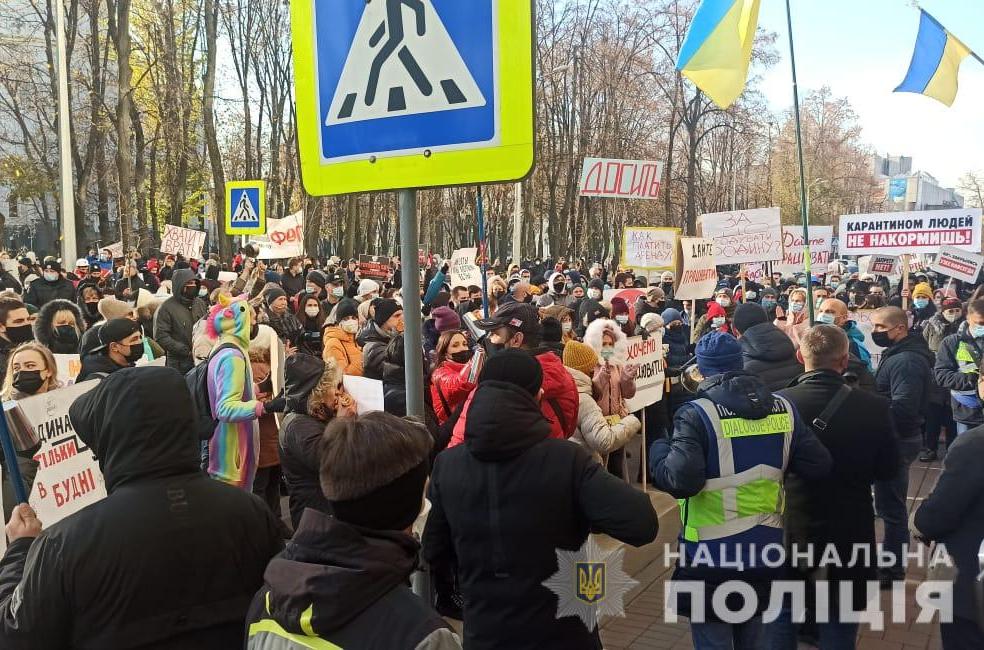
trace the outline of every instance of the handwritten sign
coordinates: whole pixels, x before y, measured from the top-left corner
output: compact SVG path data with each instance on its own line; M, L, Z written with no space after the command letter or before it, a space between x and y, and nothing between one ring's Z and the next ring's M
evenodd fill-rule
M655 161L610 159L600 158L585 158L583 162L580 185L580 196L645 199L654 199L658 198L663 171L663 163Z
M773 272L779 272L786 276L805 271L804 258L805 251L802 227L782 226L783 258L782 263L776 263L772 265ZM810 226L810 244L811 270L814 274L825 271L829 262L832 250L833 226Z
M636 381L636 395L631 399L626 400L626 407L629 412L637 411L649 405L662 400L664 390L665 374L665 365L663 356L662 333L645 337L632 337L627 340L628 350L627 363L639 365Z
M258 251L257 258L262 259L284 259L304 255L304 245L303 212L298 212L283 219L267 219L267 234L259 236L252 240Z
M348 375L343 375L343 386L355 401L357 413L360 415L367 412L384 410L384 393L382 381Z
M183 255L186 259L200 258L206 235L205 232L167 224L161 239L161 252L167 254Z
M680 268L677 272L677 284L673 296L678 300L700 300L711 297L716 287L718 279L714 249L714 240L701 238L680 237L680 244L681 251L679 256Z
M81 369L81 363L79 354L54 354L60 386L69 386L73 384Z
M477 248L462 248L454 251L449 264L451 284L452 288L457 287L482 286L482 275L481 268L477 266L476 262Z
M118 259L124 257L124 250L123 246L122 241L105 246L102 250L109 250L113 259Z
M720 263L735 264L754 262L770 262L781 261L783 257L781 220L779 208L763 208L700 215L698 221L703 237L713 239L715 247L715 257Z
M981 250L982 211L979 207L960 209L868 214L842 215L840 219L839 236L839 252L843 255L894 255L929 253L937 253L941 246L949 246L976 253Z
M936 261L929 267L938 273L960 280L973 283L977 278L984 263L984 257L974 253L970 253L953 247L945 246L940 249Z
M637 270L675 270L676 264L677 238L680 232L680 228L642 227L632 227L626 226L623 231L621 266Z

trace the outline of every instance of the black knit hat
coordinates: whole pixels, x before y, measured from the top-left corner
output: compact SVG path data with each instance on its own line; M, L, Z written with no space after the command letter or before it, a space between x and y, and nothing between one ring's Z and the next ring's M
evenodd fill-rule
M750 328L754 326L768 321L768 317L767 313L763 307L756 303L747 302L739 305L735 310L733 318L733 324L736 330L740 333L744 333Z
M374 302L375 313L374 314L374 321L377 326L382 327L395 313L402 311L402 307L394 300L390 299L379 299Z
M280 297L286 297L286 293L282 289L278 287L271 287L265 292L264 300L267 306L269 306Z
M324 289L327 283L327 279L324 273L318 270L312 270L308 272L306 277L306 281L316 284L320 288Z
M346 318L358 316L358 304L355 300L349 299L342 299L335 307L334 313L335 315L335 322L340 322Z
M516 349L507 349L489 357L485 363L479 378L480 382L493 380L512 383L526 390L530 395L535 397L541 388L543 380L543 373L541 365L535 358L524 351Z

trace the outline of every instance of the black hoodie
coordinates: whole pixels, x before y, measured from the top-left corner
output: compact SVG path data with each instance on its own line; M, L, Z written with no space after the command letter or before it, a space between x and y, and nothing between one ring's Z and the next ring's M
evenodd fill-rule
M242 622L251 598L262 583L263 569L281 547L276 521L260 498L209 478L199 470L199 445L192 426L192 402L182 377L170 368L148 367L118 371L75 401L68 413L77 434L98 458L109 496L48 528L36 539L24 538L14 541L0 564L0 633L9 647L52 648L231 648L243 646ZM11 597L18 583L21 600Z
M388 650L398 648L445 650L456 647L450 627L422 600L407 588L408 579L416 565L418 545L410 535L400 531L377 531L354 526L312 509L307 509L290 544L281 555L271 561L264 575L264 586L254 598L247 620L251 638L268 635L283 639L295 634L301 638L315 636L341 648L358 648L362 650ZM286 643L281 647L303 647Z
M878 392L891 401L891 411L899 439L903 440L921 437L930 393L934 386L932 374L935 358L921 334L910 334L903 339L884 349L876 373L875 380Z
M654 540L659 525L648 496L610 474L581 447L566 440L550 438L551 426L530 394L512 383L484 381L473 394L465 431L465 443L438 454L432 474L429 492L432 508L423 539L425 558L435 567L456 557L467 622L464 641L467 648L558 649L602 648L596 631L589 632L577 617L557 618L557 598L541 584L558 570L557 549L578 550L593 530L637 546Z

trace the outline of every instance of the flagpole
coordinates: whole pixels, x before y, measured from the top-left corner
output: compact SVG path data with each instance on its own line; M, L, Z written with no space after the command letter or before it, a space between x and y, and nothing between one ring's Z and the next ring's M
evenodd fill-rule
M815 315L812 286L811 260L808 211L807 204L807 190L805 182L805 174L802 141L799 98L794 48L794 41L791 16L790 0L785 0L786 7L793 91L796 134L796 141L800 181L800 203L804 245L804 266L806 275L808 315L810 325L814 325Z

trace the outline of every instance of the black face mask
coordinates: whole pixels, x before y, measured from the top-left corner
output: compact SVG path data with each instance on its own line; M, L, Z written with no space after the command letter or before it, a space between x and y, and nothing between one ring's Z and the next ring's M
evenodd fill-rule
M480 310L483 308L483 299L472 299L471 302L471 311Z
M45 380L41 378L39 370L23 370L14 373L12 384L15 389L22 393L32 395L36 394L39 389L43 385Z
M129 350L125 358L128 363L133 364L137 361L144 355L144 350L142 342L137 344L133 344L129 346Z
M8 339L13 343L17 344L26 342L33 339L33 333L31 325L21 325L23 326L9 327L6 328L6 334Z
M95 316L99 313L98 310L98 302L85 302L84 305L86 312L89 316Z
M505 344L501 343L494 343L487 337L484 342L484 346L488 357L491 357L505 349Z
M871 336L874 343L880 347L884 348L888 348L894 343L889 337L887 332L872 332Z
M198 295L198 287L194 286L192 287L183 287L181 293L184 298L192 302Z
M454 362L463 364L468 362L473 356L473 352L470 348L465 350L459 351L451 354L450 357Z
M74 326L68 325L63 325L54 328L54 336L55 340L61 343L77 345L79 340L78 332Z

